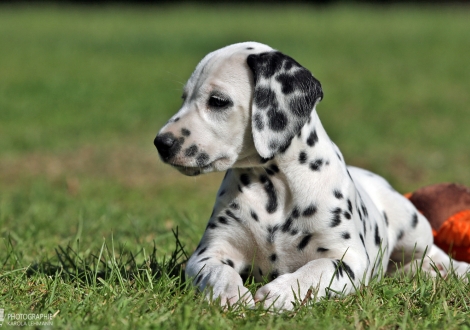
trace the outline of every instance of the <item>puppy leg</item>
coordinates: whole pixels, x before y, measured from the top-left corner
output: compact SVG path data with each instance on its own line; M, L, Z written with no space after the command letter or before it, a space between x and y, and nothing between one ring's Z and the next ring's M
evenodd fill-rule
M438 273L444 277L449 273L453 271L457 275L461 277L469 273L470 267L468 263L456 261L450 258L447 254L432 243L433 239L430 225L426 218L419 213L415 212L412 218L413 219L411 228L399 231L397 244L390 259L400 265L404 265L403 271L410 273L415 273L420 269L428 273L432 276L437 276ZM394 270L392 265L389 270Z
M470 271L470 264L463 262L456 261L449 257L445 252L435 245L432 245L427 252L423 260L418 259L413 261L406 265L405 264L404 271L414 273L420 268L431 275L436 276L439 272L441 276L446 277L450 273L454 272L457 276L463 278L461 279L467 280L466 276Z
M316 297L320 298L324 296L347 294L355 290L360 282L366 269L366 261L361 262L361 257L348 252L346 256L342 260L325 258L311 261L293 273L284 274L278 277L258 290L255 295L255 302L263 302L265 309L284 310L292 310L296 301L300 302L304 300L313 298L315 292Z

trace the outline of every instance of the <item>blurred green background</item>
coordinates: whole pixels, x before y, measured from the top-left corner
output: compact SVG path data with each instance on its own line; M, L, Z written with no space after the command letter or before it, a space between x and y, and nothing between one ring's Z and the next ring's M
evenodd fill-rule
M150 246L154 240L164 254L173 248L170 229L179 226L181 239L190 253L195 248L209 216L221 174L189 178L162 164L152 142L161 125L179 108L182 86L200 59L209 52L231 43L252 40L265 43L289 55L306 67L322 82L325 97L317 109L327 131L340 148L349 164L367 168L384 176L401 192L411 191L421 186L446 181L470 185L470 28L468 7L368 6L246 5L198 5L180 4L154 7L29 5L0 7L0 231L5 242L9 236L20 255L13 268L53 256L55 247L80 240L85 254L100 248L103 238L127 245L131 250ZM0 261L5 257L0 247Z

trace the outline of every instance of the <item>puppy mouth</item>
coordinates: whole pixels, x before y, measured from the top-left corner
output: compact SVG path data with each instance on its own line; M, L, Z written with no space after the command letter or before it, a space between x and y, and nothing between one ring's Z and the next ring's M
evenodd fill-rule
M202 167L190 167L178 165L170 165L179 171L181 173L187 176L196 176L205 173L210 172L212 167L213 166L209 165Z
M189 176L194 176L215 171L222 171L230 167L228 163L229 163L229 158L226 156L222 156L217 158L213 161L205 165L199 166L198 165L194 166L189 165L169 164L183 174Z

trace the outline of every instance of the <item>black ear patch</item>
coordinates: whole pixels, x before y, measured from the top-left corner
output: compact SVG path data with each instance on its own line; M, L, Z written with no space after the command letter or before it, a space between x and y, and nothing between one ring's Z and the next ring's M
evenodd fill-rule
M307 121L316 103L323 98L323 94L320 82L306 69L290 57L279 52L274 51L258 54L252 54L247 57L247 63L253 73L254 85L252 112L252 121L253 135L257 151L264 158L268 158L281 151L281 147L288 145L290 141Z

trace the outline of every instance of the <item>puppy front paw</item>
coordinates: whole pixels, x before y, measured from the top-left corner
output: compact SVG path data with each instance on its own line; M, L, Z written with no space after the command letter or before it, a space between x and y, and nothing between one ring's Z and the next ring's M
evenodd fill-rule
M223 265L218 265L220 266L204 268L205 272L196 276L193 283L203 292L207 300L212 302L220 298L220 305L224 307L239 305L245 305L249 307L254 307L254 301L253 296L251 293L243 284L241 277L234 269L229 266Z
M309 290L310 286L304 284L298 281L298 278L292 274L285 274L280 276L271 282L258 289L255 295L255 303L262 303L265 309L269 309L279 311L285 311L292 310L294 307L296 302L300 302L313 293Z
M206 298L213 301L216 299L220 298L220 305L223 307L237 306L244 305L248 307L254 307L254 301L253 296L249 290L245 287L241 285L232 284L224 285L221 283L217 283L211 288L207 288Z

